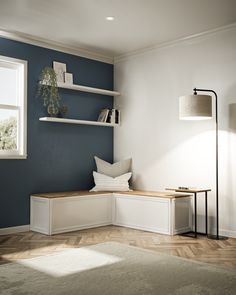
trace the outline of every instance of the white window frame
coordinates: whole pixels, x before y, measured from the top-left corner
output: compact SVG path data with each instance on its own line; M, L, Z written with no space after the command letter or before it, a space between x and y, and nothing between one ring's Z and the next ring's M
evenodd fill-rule
M8 57L0 55L0 67L12 68L17 70L17 90L18 96L17 101L17 105L0 104L0 109L14 110L18 110L17 127L17 150L11 151L0 150L0 159L27 159L27 65L27 61Z

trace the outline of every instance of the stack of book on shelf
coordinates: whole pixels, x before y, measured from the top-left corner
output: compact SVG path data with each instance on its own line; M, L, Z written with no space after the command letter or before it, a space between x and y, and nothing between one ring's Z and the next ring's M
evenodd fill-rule
M102 109L98 117L98 121L100 122L104 122L114 124L120 124L120 110L114 109Z

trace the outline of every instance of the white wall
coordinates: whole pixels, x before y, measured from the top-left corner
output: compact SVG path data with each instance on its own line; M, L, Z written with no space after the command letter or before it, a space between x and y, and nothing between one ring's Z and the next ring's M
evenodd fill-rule
M122 124L120 128L115 128L114 141L114 160L119 160L131 156L133 160L133 183L135 188L147 190L163 190L167 187L186 186L209 188L214 190L209 196L209 215L215 216L215 130L214 120L206 121L180 121L178 117L178 97L185 94L191 94L193 87L213 89L219 94L219 151L220 223L221 233L236 236L236 26L218 32L180 42L167 46L148 50L117 60L115 64L115 88L122 93L121 97L116 98L116 103L122 112ZM204 196L199 196L199 210L200 230L204 230ZM214 230L214 218L210 219L211 230Z

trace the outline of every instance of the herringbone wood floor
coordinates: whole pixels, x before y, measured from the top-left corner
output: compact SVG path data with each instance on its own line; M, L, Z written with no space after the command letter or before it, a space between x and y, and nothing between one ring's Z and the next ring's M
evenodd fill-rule
M5 263L19 259L23 259L43 255L62 250L66 248L79 247L110 241L118 242L172 255L187 258L198 261L210 263L224 267L236 269L236 239L229 238L228 240L222 241L210 240L200 235L198 239L189 238L181 236L169 236L137 230L114 226L107 226L98 228L79 231L51 236L48 236L33 232L28 232L11 235L0 236L0 263Z

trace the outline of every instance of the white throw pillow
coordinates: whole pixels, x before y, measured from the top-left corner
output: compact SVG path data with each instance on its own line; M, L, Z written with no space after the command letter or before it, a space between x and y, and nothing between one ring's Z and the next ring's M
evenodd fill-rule
M113 164L111 164L95 156L95 160L97 168L97 172L112 177L116 177L122 175L126 173L131 172L131 159L124 160Z
M95 185L96 186L89 191L129 191L129 185L128 181L133 173L130 172L114 178L103 174L98 173L94 171L93 173Z

